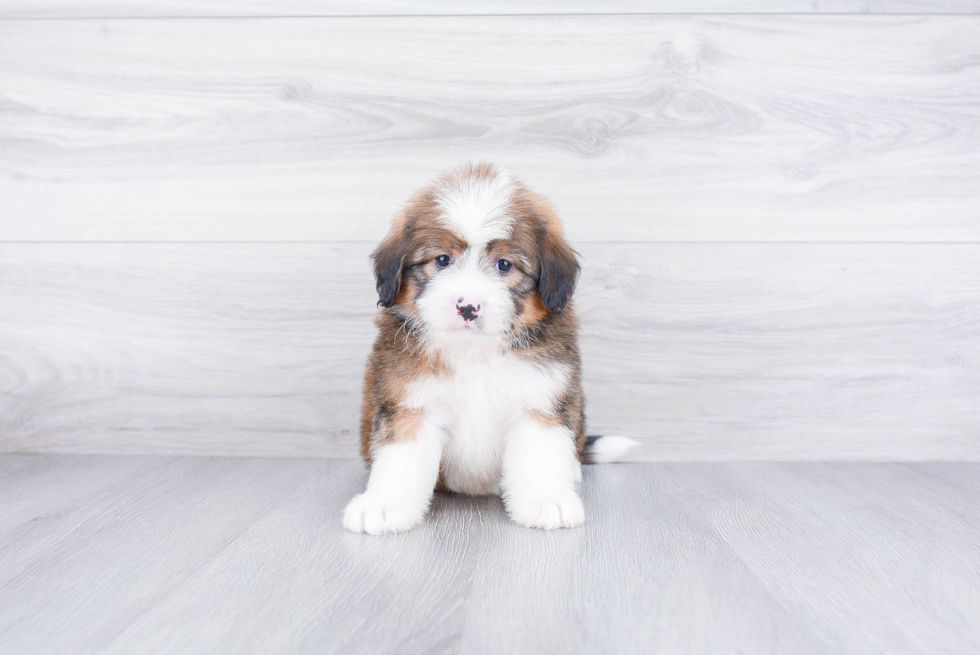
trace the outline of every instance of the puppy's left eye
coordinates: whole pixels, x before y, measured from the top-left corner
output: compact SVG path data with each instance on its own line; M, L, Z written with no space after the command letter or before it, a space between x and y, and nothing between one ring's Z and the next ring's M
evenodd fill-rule
M497 270L505 274L510 272L513 268L513 264L507 260L501 259L497 261L496 266Z
M441 255L435 258L435 263L438 269L442 269L446 268L452 263L452 259L447 255Z

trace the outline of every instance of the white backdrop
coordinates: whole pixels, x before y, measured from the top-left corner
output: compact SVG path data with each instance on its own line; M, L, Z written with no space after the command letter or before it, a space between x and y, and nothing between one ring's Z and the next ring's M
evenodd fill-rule
M117 2L6 2L0 4L0 446L9 451L354 456L361 369L372 339L373 289L368 256L400 202L435 174L468 159L496 160L554 201L584 262L579 294L590 432L627 434L644 442L639 457L669 459L980 459L980 14L976 2L708 2L516 3Z

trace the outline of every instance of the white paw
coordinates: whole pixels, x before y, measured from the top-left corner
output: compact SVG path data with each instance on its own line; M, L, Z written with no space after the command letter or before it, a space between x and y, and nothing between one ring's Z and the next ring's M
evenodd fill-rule
M512 499L508 506L508 511L513 521L524 527L545 529L570 528L578 527L584 523L584 508L581 500L573 491L556 499L542 500L526 500L516 501Z
M390 533L405 532L416 526L424 518L426 507L420 509L411 507L392 499L373 498L366 493L354 497L345 509L343 522L344 528L352 532L376 535Z

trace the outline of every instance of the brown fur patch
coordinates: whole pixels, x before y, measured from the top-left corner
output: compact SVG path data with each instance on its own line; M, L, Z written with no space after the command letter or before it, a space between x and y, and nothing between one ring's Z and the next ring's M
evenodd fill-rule
M423 377L445 375L448 369L438 356L432 357L423 349L396 309L382 309L376 320L379 332L367 366L364 385L361 427L361 453L370 466L372 451L381 445L402 442L409 434L413 439L423 415L417 410L405 407L407 388L411 383Z
M419 286L417 281L409 277L407 277L400 286L398 293L394 304L404 306L409 313L416 313L416 307L415 302L419 295Z
M527 299L523 302L519 316L525 329L532 327L542 320L548 315L548 311L542 303L539 294L535 291L529 295Z
M531 419L545 427L557 427L561 425L561 421L559 417L555 415L536 411L531 413Z
M423 416L421 411L415 410L401 410L396 413L389 423L389 433L386 443L405 443L414 442L419 431L423 424Z
M396 303L406 270L415 265L423 263L419 258L424 255L424 250L434 245L441 247L458 245L459 239L444 228L439 228L437 220L441 211L436 203L433 189L425 188L416 193L397 214L387 235L372 255L377 288L380 304L387 308Z
M522 186L514 196L513 205L519 209L526 219L531 218L542 223L551 238L564 239L564 233L563 226L553 206L542 196Z
M366 461L370 461L370 440L376 409L374 391L376 382L373 362L373 358L369 358L366 366L362 390L362 400L360 430L361 444L360 451L361 455Z

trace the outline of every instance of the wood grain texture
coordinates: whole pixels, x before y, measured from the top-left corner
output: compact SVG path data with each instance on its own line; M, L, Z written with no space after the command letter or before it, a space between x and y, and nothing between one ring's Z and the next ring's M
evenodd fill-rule
M980 4L975 0L645 0L560 0L507 0L462 2L450 0L276 0L209 0L190 3L178 0L6 0L0 7L0 18L57 18L168 17L251 16L379 16L573 14L654 13L710 14L771 13L810 14L818 13L897 14L980 14Z
M582 490L588 516L584 528L547 533L520 528L508 522L499 499L437 495L428 521L411 533L379 538L344 533L339 522L343 505L364 486L366 472L357 460L159 458L8 455L0 458L0 469L25 470L11 487L20 497L34 496L33 515L0 516L0 532L14 534L18 560L0 559L0 652L69 655L88 653L352 653L710 653L961 654L980 649L980 472L976 464L630 464L586 467ZM104 471L115 462L122 471L85 496L47 473L63 468L70 477L86 467ZM35 535L38 523L58 538Z
M581 319L587 412L592 433L624 433L643 441L640 459L690 459L980 459L980 285L978 244L624 244L578 243L584 273L575 299ZM369 244L2 244L0 248L0 443L5 451L355 456L360 376L373 337L374 291L368 263Z
M468 158L496 159L555 201L572 237L580 241L980 241L980 65L980 16L833 16L612 16L40 21L0 21L0 240L220 241L377 240L400 203L431 176Z
M677 474L674 479L680 496L698 495L698 502L685 504L713 527L783 606L807 613L822 630L831 651L860 653L891 649L884 644L901 643L913 653L973 651L980 636L980 570L972 563L980 553L980 542L975 537L980 496L961 496L964 490L946 477L972 476L971 490L978 490L979 471L968 467L920 466L878 466L865 476L848 467L824 464L780 467L755 466L746 473L714 465L700 480ZM933 608L930 617L912 611L899 623L860 608L895 606ZM780 527L764 546L758 542L774 525ZM938 542L933 522L949 526ZM887 548L881 549L882 530L891 532ZM945 570L962 570L965 575L946 578ZM883 498L881 489L895 489L895 498ZM933 519L927 523L919 518L928 512ZM953 497L964 500L963 504L949 502Z

